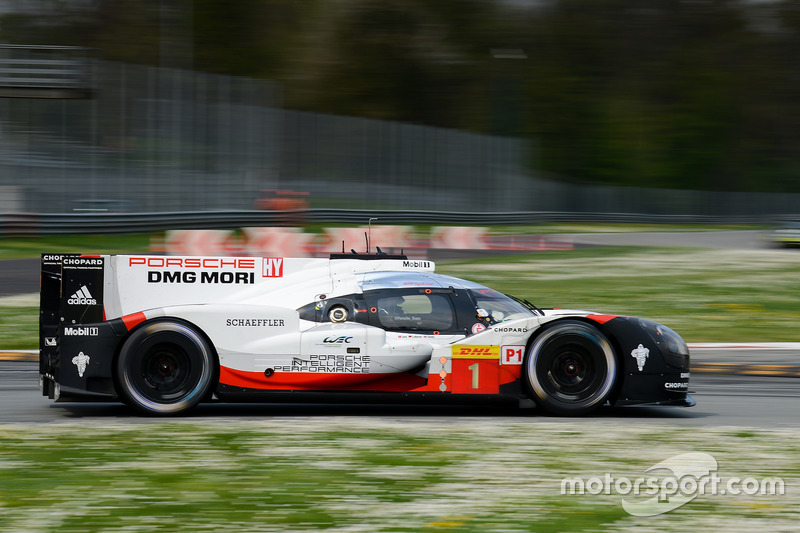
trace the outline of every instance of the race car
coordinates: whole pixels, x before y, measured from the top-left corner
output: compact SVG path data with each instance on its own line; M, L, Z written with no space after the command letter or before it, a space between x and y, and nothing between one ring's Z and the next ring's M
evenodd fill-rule
M771 232L772 240L776 245L787 248L792 248L800 246L800 220L787 220L777 227Z
M691 355L683 338L666 326L640 318L561 309L546 309L467 280L436 273L434 262L399 255L354 253L315 258L43 254L41 260L40 330L40 387L44 395L59 402L91 400L122 401L143 414L168 415L184 413L204 401L243 402L275 402L311 393L333 403L351 392L362 398L389 393L392 398L471 399L497 395L531 401L544 412L556 415L587 415L605 404L620 405L647 404L691 406L695 403L688 393Z

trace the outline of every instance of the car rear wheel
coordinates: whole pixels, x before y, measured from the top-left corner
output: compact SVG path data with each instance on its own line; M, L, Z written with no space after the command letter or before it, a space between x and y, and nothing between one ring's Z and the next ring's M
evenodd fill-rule
M553 324L535 339L528 352L523 366L530 398L544 411L551 414L576 416L588 414L603 405L612 393L616 381L617 363L610 341L592 324L576 321L564 321Z
M216 378L216 361L213 350L202 335L186 323L170 320L160 320L146 324L133 332L123 345L116 366L116 374L120 395L126 403L142 413L161 415L170 415L182 413L192 408L210 392Z

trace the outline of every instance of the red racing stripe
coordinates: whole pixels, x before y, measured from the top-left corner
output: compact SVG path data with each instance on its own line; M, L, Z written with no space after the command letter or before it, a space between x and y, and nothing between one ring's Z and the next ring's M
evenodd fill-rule
M613 319L618 317L618 315L593 314L586 317L586 318L590 319L600 324L604 324L609 321Z
M387 373L365 374L286 372L276 372L268 377L262 372L246 371L220 366L220 383L236 387L266 390L299 390L312 391L316 390L361 391L406 392L425 385L426 379L413 374L403 373Z
M131 330L136 326L147 319L143 312L139 312L135 313L121 317L121 319L124 323L129 332Z

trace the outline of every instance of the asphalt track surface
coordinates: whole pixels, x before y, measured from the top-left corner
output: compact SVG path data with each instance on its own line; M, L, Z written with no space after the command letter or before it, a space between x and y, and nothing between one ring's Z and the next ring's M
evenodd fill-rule
M691 408L649 407L602 408L598 414L581 420L588 423L618 424L660 423L680 427L700 427L731 426L762 428L800 428L800 380L792 378L719 375L693 375L690 386L697 405ZM426 403L422 404L403 402L377 404L364 402L356 404L310 403L231 404L216 403L202 404L186 416L196 421L211 423L231 418L241 420L286 419L296 421L298 417L312 424L315 418L350 417L377 417L400 420L430 420L433 424L445 419L483 417L528 420L532 425L540 421L574 423L575 419L546 416L531 407L519 407L515 401L503 403L489 401L467 405ZM0 361L0 424L23 423L57 423L77 420L99 422L150 423L161 419L139 416L120 403L56 403L41 395L38 389L38 363L27 361Z
M8 259L0 261L0 297L34 293L39 293L39 272L40 260L37 258L27 258L25 259Z

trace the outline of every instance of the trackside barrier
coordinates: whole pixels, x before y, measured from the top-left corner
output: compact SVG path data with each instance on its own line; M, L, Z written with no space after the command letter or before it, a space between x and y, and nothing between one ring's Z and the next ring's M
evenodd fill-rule
M343 228L326 228L322 234L305 233L300 228L268 227L254 227L242 228L240 234L229 230L176 230L168 232L164 241L152 241L151 251L179 255L238 255L297 257L319 257L343 250L366 253L366 238L370 238L370 252L375 253L378 248L389 253L404 251L412 254L425 252L430 249L443 250L482 250L531 251L572 249L573 243L556 236L491 236L485 227L433 227L430 235L414 233L413 228L408 226L373 226L371 230L367 227Z
M205 256L248 255L260 256L267 255L275 255L283 257L311 257L315 250L314 235L305 233L300 228L268 227L249 227L241 229L240 233L230 230L173 230L167 231L163 240L155 238L151 240L151 251L173 255Z
M574 248L574 243L570 240L565 240L562 236L530 235L499 235L487 237L487 248L491 250L526 251L565 250L570 250Z
M314 235L305 233L300 228L266 227L249 227L242 229L244 239L242 246L245 252L250 255L261 256L296 257L308 257L312 255Z
M384 251L405 249L418 246L416 238L413 234L413 228L409 226L381 225L371 226L348 228L337 227L324 229L324 235L320 243L321 247L331 251L340 251L344 249L346 253L354 249L360 253L365 253L369 238L370 252L376 252L376 245Z
M431 248L441 249L472 250L480 250L487 249L486 239L488 228L483 227L462 226L458 227L436 227L431 230Z
M171 230L166 233L165 242L166 251L174 255L199 256L220 256L229 255L234 245L232 232L227 230Z
M40 234L97 234L142 233L181 229L236 229L246 227L295 226L299 216L308 223L351 224L364 224L371 218L379 218L380 224L401 225L418 224L487 226L571 222L638 223L649 224L764 224L800 217L794 214L743 216L713 216L657 215L638 213L592 213L529 211L524 212L488 213L408 210L308 209L300 211L287 210L281 211L241 210L143 213L26 213L10 212L0 213L0 236Z

